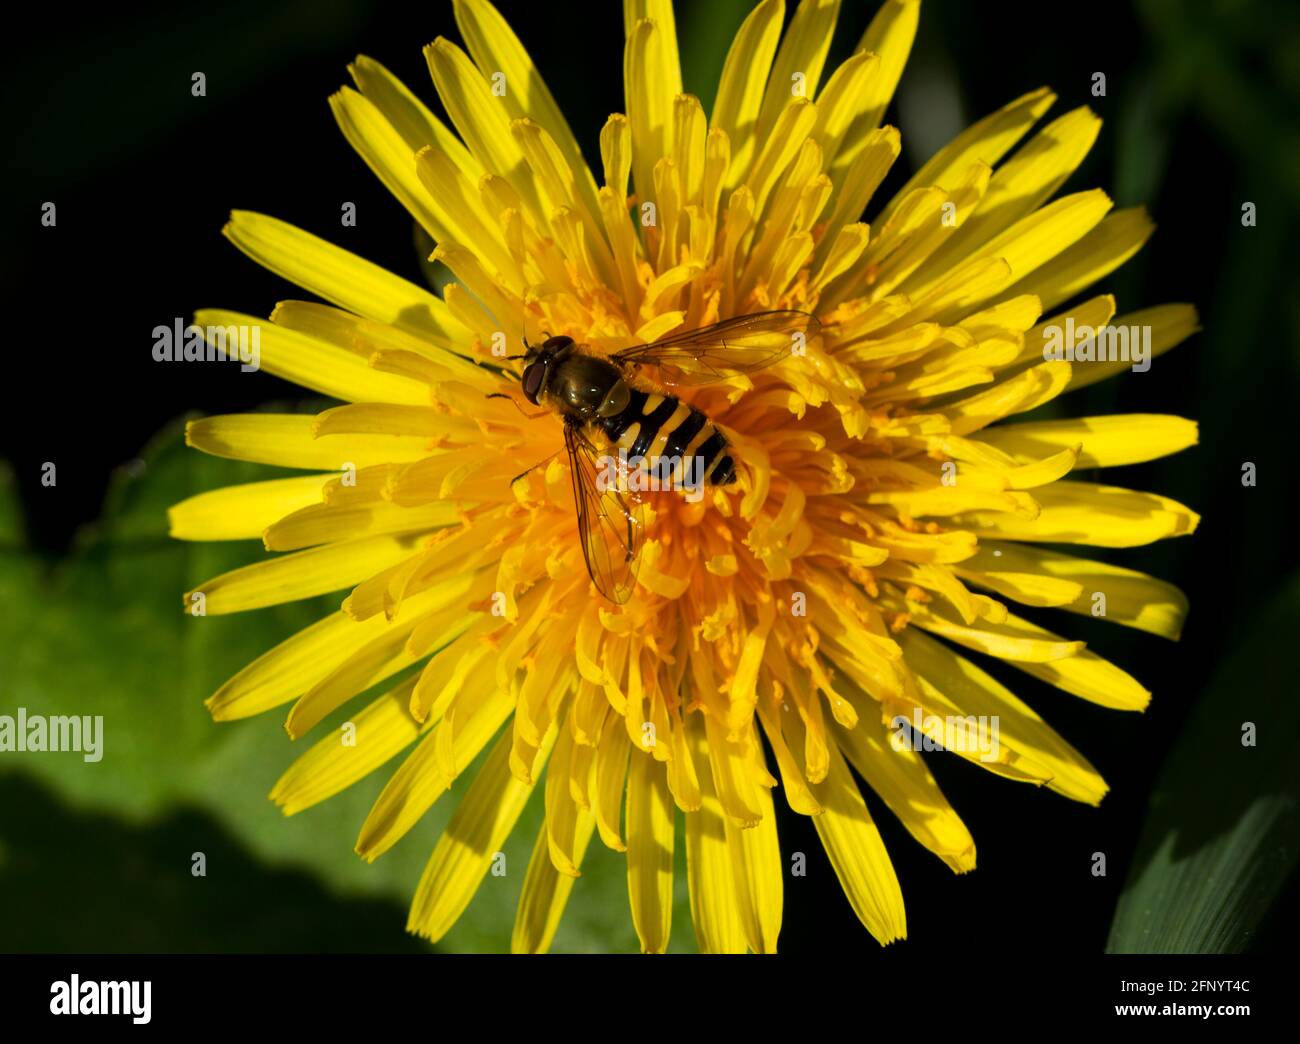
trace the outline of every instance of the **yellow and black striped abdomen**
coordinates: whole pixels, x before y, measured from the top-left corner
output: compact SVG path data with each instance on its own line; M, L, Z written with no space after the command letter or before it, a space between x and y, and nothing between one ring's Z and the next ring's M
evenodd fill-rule
M699 457L699 470L712 485L727 485L735 481L734 461L726 452L727 442L720 430L699 410L673 396L631 388L628 405L619 413L596 422L610 442L627 453L628 458L642 458L651 463L663 459Z

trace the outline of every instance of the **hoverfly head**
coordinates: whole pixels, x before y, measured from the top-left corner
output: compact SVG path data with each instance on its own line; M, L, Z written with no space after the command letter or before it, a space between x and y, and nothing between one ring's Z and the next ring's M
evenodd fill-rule
M538 404L538 399L547 382L547 377L552 366L570 353L574 344L574 340L566 335L549 336L541 345L532 345L523 340L527 351L525 358L531 360L525 368L521 377L522 390L526 398L534 405Z
M526 399L535 406L539 404L538 397L544 385L550 360L539 358L526 366L521 377L521 384L523 393Z

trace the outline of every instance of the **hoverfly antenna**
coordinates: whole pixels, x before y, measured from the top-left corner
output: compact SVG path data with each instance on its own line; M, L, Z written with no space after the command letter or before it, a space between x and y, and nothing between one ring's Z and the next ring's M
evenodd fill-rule
M530 359L534 353L534 351L527 341L525 336L520 338L525 348L525 353L519 354L500 356L500 360L504 362L526 360Z

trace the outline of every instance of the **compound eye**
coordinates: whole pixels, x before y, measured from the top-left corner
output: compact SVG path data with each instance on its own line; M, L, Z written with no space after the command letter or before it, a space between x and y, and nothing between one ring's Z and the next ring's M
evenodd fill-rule
M543 345L543 350L548 350L553 352L557 352L570 346L574 343L571 337L563 335L557 335L548 338Z
M545 373L546 365L541 362L533 362L525 368L521 380L523 393L530 403L537 405Z

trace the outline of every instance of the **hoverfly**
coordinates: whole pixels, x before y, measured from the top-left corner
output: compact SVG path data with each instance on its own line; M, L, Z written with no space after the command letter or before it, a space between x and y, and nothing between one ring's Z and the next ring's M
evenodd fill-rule
M537 346L527 343L520 389L531 404L545 406L563 420L580 539L590 577L601 594L615 603L627 602L635 585L635 566L644 533L640 499L598 478L602 463L594 438L632 459L693 460L697 474L711 485L724 486L736 481L736 472L726 436L701 410L649 382L637 381L633 375L643 365L657 368L660 386L701 386L765 368L790 354L798 336L814 339L820 330L818 320L808 313L791 309L749 314L603 356L565 336L552 336Z

